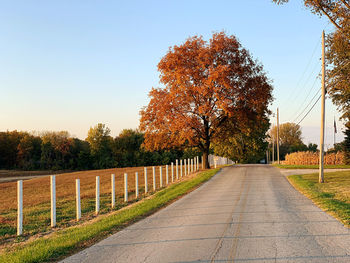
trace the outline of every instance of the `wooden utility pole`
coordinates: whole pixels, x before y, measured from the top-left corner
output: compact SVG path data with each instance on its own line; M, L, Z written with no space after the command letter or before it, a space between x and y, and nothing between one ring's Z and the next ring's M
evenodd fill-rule
M279 149L279 110L277 107L277 158L278 164L280 164L280 160Z
M322 35L322 84L321 91L322 89L321 110L321 121L320 142L320 147L319 166L319 183L324 183L324 134L325 114L325 34L323 30Z
M275 140L273 136L272 139L272 162L273 164L275 160L274 159L275 154L274 153L274 148L275 148L274 144L274 140Z

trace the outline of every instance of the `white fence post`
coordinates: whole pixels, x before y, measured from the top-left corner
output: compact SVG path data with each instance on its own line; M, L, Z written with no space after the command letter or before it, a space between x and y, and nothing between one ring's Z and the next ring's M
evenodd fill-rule
M99 212L100 208L100 177L98 176L96 176L96 201L95 210L96 216Z
M80 189L80 179L76 179L76 219L78 222L81 218L81 206Z
M186 159L184 159L184 175L187 176L187 168Z
M178 159L176 159L176 179L177 181L179 177L178 168Z
M187 160L188 172L187 174L190 175L190 159L188 158Z
M147 176L147 167L144 167L144 181L145 193L149 192L148 191L148 187Z
M166 166L166 185L170 184L169 183L169 173L168 168L169 168L167 164Z
M171 170L172 184L174 181L174 165L172 161L171 163Z
M194 171L196 171L196 157L194 157Z
M193 167L194 169L193 164L194 159L192 157L191 162L191 173L195 172L194 171Z
M139 196L139 187L138 176L138 172L136 172L135 175L135 190L136 198L140 197Z
M56 188L55 179L55 175L51 175L53 176L50 176L51 200L51 227L55 227L56 225Z
M197 170L199 170L199 156L197 156Z
M22 180L18 180L17 183L17 234L18 236L22 235L23 231L23 182Z
M156 178L155 171L155 167L154 166L152 167L153 173L153 189L155 192L156 188Z
M128 177L127 173L124 173L124 201L127 202L128 202L128 180L127 176Z
M183 161L184 160L180 159L180 176L182 179L183 175Z
M160 188L163 187L163 183L162 172L162 166L159 167L160 175Z
M115 193L116 195L115 190L115 174L111 174L111 207L114 208L116 203L115 200L116 200L115 197L116 199Z

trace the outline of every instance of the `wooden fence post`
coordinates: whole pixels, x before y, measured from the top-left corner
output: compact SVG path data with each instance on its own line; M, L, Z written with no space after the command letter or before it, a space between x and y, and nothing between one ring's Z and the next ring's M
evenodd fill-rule
M167 164L166 166L166 185L170 184L169 183L169 172L168 169L169 171L168 167L169 168Z
M185 158L184 161L184 175L187 176L187 162Z
M51 227L55 227L56 225L56 190L55 175L51 175L53 176L50 176L50 180L51 198Z
M172 161L171 163L171 172L172 184L174 181L174 165Z
M188 174L189 176L190 172L190 159L188 157L187 161L188 171L187 175Z
M162 172L162 166L159 167L160 175L160 188L163 187L163 183Z
M144 181L145 193L149 192L148 191L148 187L147 174L147 167L144 167Z
M136 198L140 197L139 196L139 188L138 183L139 185L138 180L138 172L136 172L135 175L135 190Z
M178 167L178 159L176 159L176 180L180 179L179 178Z
M76 219L78 222L81 218L81 205L80 188L80 179L76 179Z
M112 174L111 177L111 195L112 193L111 200L111 207L114 208L116 204L116 198L115 194L116 196L115 189L115 174Z
M98 176L96 176L96 197L95 212L96 216L99 212L100 208L100 177Z
M124 201L127 202L128 202L128 180L127 176L128 177L127 173L124 173Z
M17 183L17 234L18 236L22 235L23 231L23 182L22 180L18 180Z
M183 175L183 161L184 160L180 159L180 176L182 179Z
M152 167L153 173L153 189L155 192L156 188L156 178L155 171L155 167L154 166Z

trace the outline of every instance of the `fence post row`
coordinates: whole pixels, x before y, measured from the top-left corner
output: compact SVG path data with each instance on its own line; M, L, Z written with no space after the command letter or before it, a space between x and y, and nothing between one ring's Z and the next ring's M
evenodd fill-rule
M81 218L81 205L80 188L80 179L76 179L76 219L78 222Z
M22 180L18 180L17 183L17 234L18 236L22 235L23 231L23 182Z
M55 175L51 175L53 176L50 176L51 199L51 227L55 227L56 225L56 192Z
M116 203L115 202L115 194L116 196L115 189L115 174L112 174L111 177L111 195L112 193L111 200L111 207L114 208Z
M95 210L96 216L99 212L100 208L100 177L98 176L96 176L96 204L95 208L96 206Z
M17 235L23 235L23 181L18 179L17 184ZM199 170L199 155L192 159L180 159L180 177L189 175L195 171ZM56 227L56 184L55 175L51 175L50 179L51 207L51 227ZM78 222L81 218L81 204L80 183L80 179L76 179L76 219ZM98 214L100 210L100 177L96 175L96 194L95 213ZM111 174L111 206L113 209L116 205L115 174ZM127 173L124 173L124 201L128 203L128 179ZM138 171L135 174L135 186L136 198L139 198L139 184ZM145 194L148 190L147 167L144 167ZM156 191L156 177L155 168L153 165L153 190ZM165 165L166 173L166 185L169 185L169 165ZM176 158L176 179L179 179L179 160ZM171 181L174 182L174 163L171 161ZM159 167L160 175L160 187L163 187L162 166ZM201 155L201 166L204 170L204 159ZM214 160L214 166L217 167L217 160Z
M162 166L160 166L159 168L160 176L159 174L160 178L160 188L164 187L163 186L162 170Z
M139 188L138 183L139 185L138 178L138 172L135 172L135 190L136 198L140 197L139 196Z
M155 171L155 167L154 166L152 167L153 173L153 189L155 192L156 188L156 180Z
M144 167L144 181L145 193L149 192L148 191L148 187L147 174L147 167Z
M124 173L124 201L127 202L128 202L128 177L127 173Z

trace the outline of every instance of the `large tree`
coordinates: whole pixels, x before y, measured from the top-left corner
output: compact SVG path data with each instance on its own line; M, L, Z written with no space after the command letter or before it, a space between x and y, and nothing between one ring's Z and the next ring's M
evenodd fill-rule
M253 115L257 120L265 118L268 113L268 105L272 99L272 87L261 65L254 61L248 51L242 47L238 40L233 36L228 36L222 32L213 34L209 42L204 41L202 37L196 36L189 38L182 45L171 47L167 53L158 64L158 69L160 73L160 81L165 87L152 89L149 95L150 99L149 105L141 110L140 129L145 132L145 140L144 144L147 149L154 150L177 147L190 146L196 146L203 152L205 167L209 167L208 156L211 143L214 138L220 137L220 129L229 119L233 120L236 126L244 126Z

